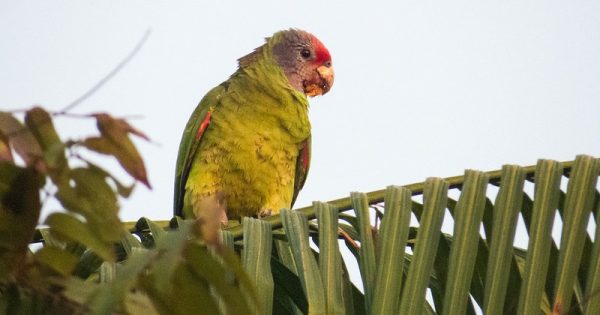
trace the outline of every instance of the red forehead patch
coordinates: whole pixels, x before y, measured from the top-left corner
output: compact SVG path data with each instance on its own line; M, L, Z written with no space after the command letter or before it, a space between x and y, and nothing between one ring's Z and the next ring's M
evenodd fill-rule
M316 57L315 59L315 63L322 64L328 61L331 61L331 57L329 52L322 42L313 35L311 35L311 41L313 45L315 52Z

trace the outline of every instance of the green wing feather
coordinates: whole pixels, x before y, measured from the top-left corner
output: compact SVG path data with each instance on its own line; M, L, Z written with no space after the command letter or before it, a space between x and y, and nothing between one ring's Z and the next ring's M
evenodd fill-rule
M226 89L227 84L224 82L207 93L202 99L190 117L185 127L179 149L176 166L174 202L174 215L181 216L183 207L186 184L192 163L202 140L202 136L210 126L209 124L212 111L218 106L220 96Z
M310 164L311 154L311 136L305 140L299 153L296 164L296 169L294 181L294 191L290 208L294 205L300 190L302 189L306 180Z

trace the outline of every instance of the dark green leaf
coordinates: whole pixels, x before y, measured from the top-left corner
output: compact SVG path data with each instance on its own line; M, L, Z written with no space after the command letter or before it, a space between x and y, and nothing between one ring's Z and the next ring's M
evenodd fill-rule
M44 153L43 155L51 177L57 182L65 179L65 175L68 169L67 159L64 152L65 146L60 139L54 127L51 116L46 111L39 107L34 107L26 112L25 119L25 124L39 143Z
M371 312L375 314L396 314L398 311L404 272L402 262L404 255L409 228L412 201L411 198L411 191L403 187L394 186L390 186L386 189L385 204L385 215L382 222L378 242L377 272Z
M275 285L275 296L282 295L289 297L291 301L296 305L301 312L306 313L308 312L308 306L305 294L304 295L301 283L297 275L286 267L283 263L273 257L271 260L271 267Z
M143 293L138 291L134 291L127 294L124 302L124 307L123 307L127 314L135 314L154 315L158 315L160 314L153 304L151 299L147 295Z
M191 232L192 227L190 223L185 225L182 225L178 231L167 232L156 240L156 250L161 253L160 257L153 264L151 270L154 281L154 285L163 290L168 292L172 290L172 282L173 274L180 264L185 246ZM141 222L143 220L147 223L152 222L147 219L140 219Z
M24 262L28 250L28 246L33 237L35 231L35 227L39 219L41 205L39 190L43 183L43 177L34 170L30 168L20 168L8 162L0 162L0 204L0 282L10 277L21 268L25 266Z
M444 305L443 312L446 314L463 314L467 309L467 305L471 303L469 297L469 288L471 284L477 253L479 236L479 229L485 206L486 194L485 196L486 189L489 179L488 175L480 171L467 170L465 173L465 180L462 192L455 210L454 240L452 246L449 259L447 287L445 288Z
M114 261L115 255L113 247L111 243L107 243L90 231L89 226L72 215L65 213L53 213L46 218L46 222L50 227L55 235L63 239L78 242L86 246L107 261Z
M273 298L273 287L274 287L272 274L270 266L270 259L272 251L272 244L271 225L267 222L257 219L245 217L241 220L244 226L244 248L242 256L243 267L251 278L256 287L257 291L263 293L257 297L260 299L257 301L256 306L252 309L251 314L271 314ZM236 314L241 313L231 309L230 312ZM219 283L219 281L210 281L213 283Z
M243 298L244 294L239 284L235 279L235 275L218 261L216 256L210 253L208 249L204 246L192 243L186 248L185 255L188 269L195 275L197 279L203 279L213 286L219 297L223 300L229 314L253 314L252 310L260 309L253 303L251 304L254 308L250 308L247 300ZM272 296L272 280L271 287L261 293L265 295ZM270 270L268 274L258 274L257 277L270 277Z
M185 265L181 265L175 272L173 280L173 286L175 289L171 292L170 299L170 307L167 314L179 314L183 315L200 313L209 314L218 314L219 310L216 302L210 291L209 282L202 278L197 277L189 267Z
M600 161L590 156L579 155L576 159L569 182L565 201L563 221L564 222L557 267L557 278L555 286L555 299L553 309L561 313L571 308L571 298L573 294L573 288L576 283L578 268L573 268L573 266L579 266L581 261L585 240L587 236L586 227L593 205L600 163Z
M405 289L403 291L400 306L400 312L404 314L421 314L426 303L425 298L425 294L435 260L436 254L439 253L438 247L440 236L440 232L447 202L448 183L438 178L428 178L424 190L424 205L422 208L420 219L420 226L413 252L414 254L407 277Z
M505 299L505 295L509 283L511 272L512 255L510 255L514 240L517 224L518 215L523 199L523 190L525 178L525 172L521 167L512 165L505 165L502 170L502 178L500 190L497 196L493 212L493 225L491 238L489 263L485 283L485 289L484 312L487 314L504 314L507 310L503 310Z
M117 309L121 307L127 293L135 285L155 253L145 252L140 252L130 256L123 266L122 270L113 282L104 284L98 287L90 297L89 306L93 314L113 314Z
M365 300L367 312L370 313L372 304L376 273L376 258L375 243L373 235L373 228L370 222L370 217L367 194L354 192L351 193L351 197L359 224L358 229L361 243L359 265L365 293Z
M83 215L88 222L89 228L104 241L109 242L118 242L125 231L118 217L118 209L117 198L113 190L106 182L105 173L96 168L75 168L69 173L73 183L62 183L58 188L57 197L66 209Z
M57 247L47 245L45 246L35 253L36 260L42 263L51 268L55 271L63 275L70 275L74 269L78 261L78 257L77 257L65 250Z
M319 268L309 244L308 237L308 225L305 217L301 212L282 209L281 214L285 231L288 236L294 259L297 266L298 275L301 281L309 306L310 313L320 314L326 312L326 305L325 294Z
M326 292L327 314L346 314L345 305L343 300L342 259L339 248L338 241L338 211L334 206L324 203L315 202L314 205L318 220L319 242L318 240L319 250L319 265L323 282L324 288Z

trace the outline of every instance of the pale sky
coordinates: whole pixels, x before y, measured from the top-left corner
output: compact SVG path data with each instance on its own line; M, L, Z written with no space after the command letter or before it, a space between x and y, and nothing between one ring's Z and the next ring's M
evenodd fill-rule
M505 163L531 165L539 158L570 160L577 154L600 155L600 1L373 1L360 3L345 1L257 1L237 3L230 1L0 1L0 109L24 109L36 104L58 111L89 89L128 54L148 28L152 32L144 48L116 77L72 112L85 114L104 110L116 116L142 116L130 122L148 134L157 144L135 141L145 159L153 191L139 185L130 199L122 201L121 218L134 221L142 215L158 221L172 217L173 172L182 129L199 100L212 87L227 79L236 69L236 59L263 43L263 38L279 30L292 27L304 29L318 36L331 51L336 74L335 84L329 94L310 100L313 131L312 161L308 180L295 205L302 207L314 200L324 201L347 196L350 191L365 191L422 181L427 177L461 175L464 169L497 170ZM56 122L63 134L78 137L95 133L94 121L60 117ZM103 165L112 170L119 166L114 162Z

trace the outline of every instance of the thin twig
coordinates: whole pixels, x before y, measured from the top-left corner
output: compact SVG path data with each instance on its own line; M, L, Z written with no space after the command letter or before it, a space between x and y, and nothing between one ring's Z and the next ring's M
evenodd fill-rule
M338 227L338 232L346 242L346 243L351 245L354 248L358 250L359 248L360 250L360 245L346 232L343 229L339 228Z
M131 52L110 72L103 78L99 81L91 88L60 111L56 114L64 114L78 105L95 93L115 75L126 65L130 62L133 57L139 52L149 36L151 31L147 29L143 36Z
M55 116L59 116L71 118L91 118L96 119L97 115L100 114L99 112L87 114L70 113L66 112L61 111L57 112L50 112L51 115ZM129 115L119 116L116 118L120 119L133 120L139 119L143 119L145 117L142 115L137 114L133 115Z

